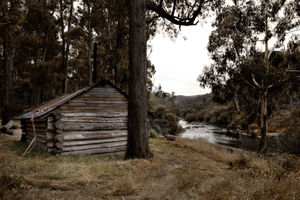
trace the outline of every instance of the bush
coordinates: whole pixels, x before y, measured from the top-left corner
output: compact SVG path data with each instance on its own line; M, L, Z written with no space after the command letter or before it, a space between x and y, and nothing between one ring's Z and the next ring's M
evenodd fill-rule
M292 112L291 117L292 121L290 126L289 127L286 132L281 135L280 136L280 145L281 151L286 152L292 153L298 155L300 155L300 108L299 108Z
M149 134L151 139L152 138L157 138L157 133L154 129L150 129Z

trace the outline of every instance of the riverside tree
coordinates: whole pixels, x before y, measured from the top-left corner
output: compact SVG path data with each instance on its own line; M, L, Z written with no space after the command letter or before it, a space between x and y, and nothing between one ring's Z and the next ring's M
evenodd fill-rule
M170 27L173 24L184 26L195 25L196 20L200 15L205 17L204 13L218 8L225 2L221 0L215 1L207 1L203 0L193 1L186 0L182 1L167 1L161 0L157 1L143 0L130 0L129 3L129 81L129 123L128 146L126 154L126 158L146 158L151 156L148 141L149 139L147 125L147 98L146 75L146 7L150 12L147 21L154 23L160 23L157 19L162 18L162 25L167 20L172 23L165 25Z
M278 67L274 66L275 62L270 62L275 49L281 50L285 42L289 39L291 35L298 30L300 26L299 9L299 1L291 1L269 0L260 2L250 1L235 1L234 5L224 7L218 15L214 24L216 30L212 32L209 42L208 49L214 62L210 67L206 67L204 74L199 76L200 85L205 86L210 86L213 88L219 88L230 80L234 83L231 87L235 94L242 89L245 84L257 92L260 106L260 120L261 138L259 152L266 152L267 146L266 134L268 110L268 101L271 97L270 90L274 89L285 82L285 73L295 70L287 61L285 66L278 71ZM275 44L270 48L270 40L276 40ZM249 97L256 93L248 92ZM297 37L291 37L293 39L297 39Z

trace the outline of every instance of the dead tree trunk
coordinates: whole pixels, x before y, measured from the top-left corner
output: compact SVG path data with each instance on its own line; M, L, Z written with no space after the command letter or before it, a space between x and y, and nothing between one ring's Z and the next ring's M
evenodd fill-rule
M147 130L147 98L146 75L146 43L145 20L146 4L145 0L130 0L129 3L129 62L129 117L128 115L129 124L128 145L126 154L126 158L146 158L151 156L148 143L149 137Z

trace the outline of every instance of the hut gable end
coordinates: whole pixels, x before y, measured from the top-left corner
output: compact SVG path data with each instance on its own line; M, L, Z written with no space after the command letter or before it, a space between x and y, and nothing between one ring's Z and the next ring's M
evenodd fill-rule
M78 93L71 98L56 107L48 113L44 113L35 119L35 121L42 119L42 117L46 118L43 123L42 127L45 127L44 136L45 140L38 145L49 151L58 154L99 154L124 153L127 147L128 111L128 105L127 96L109 82L100 82L87 89L82 90L82 92ZM26 121L23 132L28 136L27 142L31 141L34 134L27 130L30 126L29 124L30 120L24 119ZM27 113L23 116L29 116Z

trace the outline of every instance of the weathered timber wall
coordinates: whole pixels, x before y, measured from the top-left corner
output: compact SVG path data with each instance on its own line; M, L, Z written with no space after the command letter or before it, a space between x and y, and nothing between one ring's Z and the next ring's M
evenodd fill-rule
M44 119L34 119L35 130L35 134L34 135L33 126L31 120L29 119L22 120L21 124L22 132L26 134L26 143L28 143L29 144L33 139L36 133L37 136L35 146L36 146L42 149L47 150L47 134L46 136L47 130L47 118Z
M56 109L55 112L54 126L56 130L54 138L54 144L57 153L66 155L69 154L100 154L123 153L125 152L127 144L128 112L128 105L127 98L114 88L108 85L101 87L95 87L87 92L76 97Z

